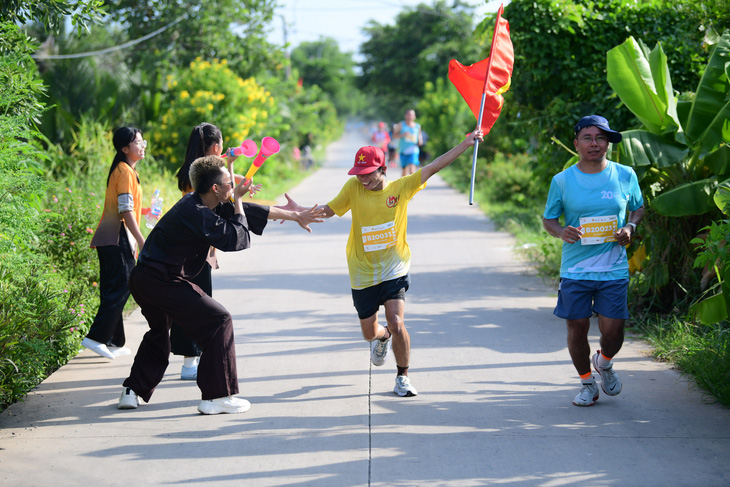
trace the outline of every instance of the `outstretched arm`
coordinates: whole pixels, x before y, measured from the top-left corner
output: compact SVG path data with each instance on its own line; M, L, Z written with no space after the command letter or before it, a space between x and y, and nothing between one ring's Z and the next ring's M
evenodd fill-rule
M462 153L475 144L476 140L483 141L483 133L481 129L477 129L470 134L461 142L453 148L444 154L438 157L421 170L421 183L424 183L432 176L455 161Z
M309 209L298 204L286 193L284 195L287 200L287 204L273 207L274 208L293 211L301 211ZM335 212L327 205L320 205L315 208L322 211L322 215L318 215L318 218L329 218L335 215Z
M311 230L309 226L310 223L319 223L325 221L321 219L324 215L324 211L316 205L312 207L296 211L284 209L276 206L271 206L269 212L268 219L273 220L286 220L295 221L304 229L311 233Z

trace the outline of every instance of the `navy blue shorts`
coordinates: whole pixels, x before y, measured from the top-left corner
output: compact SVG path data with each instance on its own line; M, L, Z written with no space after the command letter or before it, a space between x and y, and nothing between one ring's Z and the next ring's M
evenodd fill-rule
M359 319L365 319L369 318L378 312L380 306L387 301L394 299L399 299L405 301L405 294L409 288L410 284L409 274L395 279L386 281L379 284L362 289L352 289L353 304L357 311Z
M627 304L628 284L630 279L623 279L607 281L577 280L562 278L559 285L558 302L553 314L559 317L571 320L591 317L594 312L605 317L615 319L628 319L629 315Z

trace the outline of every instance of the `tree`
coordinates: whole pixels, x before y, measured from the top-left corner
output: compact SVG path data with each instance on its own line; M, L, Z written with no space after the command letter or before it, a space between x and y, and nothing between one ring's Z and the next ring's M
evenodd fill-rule
M69 15L72 22L79 30L88 28L89 24L100 21L104 13L103 0L4 0L0 5L0 22L8 22L22 24L29 22L40 22L46 29L54 31L61 29L65 18Z
M450 6L443 0L437 0L431 7L423 4L405 9L397 15L394 25L384 25L371 21L364 29L369 38L359 48L365 60L360 64L362 74L358 83L365 93L372 95L381 113L394 120L401 116L405 109L414 106L424 96L426 81L435 82L438 78L447 76L449 60L455 58L466 64L472 64L486 57L489 53L473 39L473 8L459 0L454 0Z
M143 42L129 52L130 64L150 73L158 72L163 66L186 66L199 57L206 59L226 59L237 74L245 78L254 74L262 68L273 67L283 61L281 50L266 41L266 29L272 18L276 0L111 0L107 2L110 17L124 26L130 39L136 39L169 25L164 32Z
M699 74L710 56L696 14L687 5L661 1L641 2L622 0L514 0L505 7L504 17L509 20L515 55L511 100L519 106L523 131L533 138L538 149L541 168L540 178L547 177L561 168L564 162L560 149L550 143L553 136L567 143L573 136L571 127L581 116L591 113L601 113L609 119L612 126L630 128L636 120L615 96L606 79L606 52L632 35L643 39L650 46L660 41L669 55L668 66L676 90L691 91L699 82Z
M316 85L328 94L340 115L350 115L356 112L362 103L360 94L355 86L354 62L350 53L341 52L335 40L331 38L322 38L318 41L302 43L292 51L291 56L292 67L297 70L304 86Z

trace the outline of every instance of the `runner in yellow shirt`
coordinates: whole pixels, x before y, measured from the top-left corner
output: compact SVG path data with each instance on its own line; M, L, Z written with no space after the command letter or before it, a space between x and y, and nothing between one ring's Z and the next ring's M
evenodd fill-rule
M348 173L355 176L347 181L338 195L326 205L321 205L326 217L341 216L352 210L352 224L346 250L354 305L358 313L364 339L371 342L371 361L376 367L384 364L391 339L397 367L395 393L402 397L417 396L417 391L410 383L408 372L410 356L410 338L404 322L405 294L409 287L410 250L406 240L407 220L407 205L416 193L425 187L429 178L450 164L478 140L483 141L483 132L478 129L456 146L414 174L392 181L387 180L384 154L380 148L369 146L361 148L356 154L354 166ZM380 305L384 305L387 325L383 326L378 323L378 312Z

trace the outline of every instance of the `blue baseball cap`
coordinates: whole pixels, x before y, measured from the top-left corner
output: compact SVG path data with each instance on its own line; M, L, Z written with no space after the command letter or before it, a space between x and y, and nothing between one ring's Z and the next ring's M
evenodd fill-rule
M609 142L616 143L621 142L622 138L622 133L612 130L609 126L608 122L604 117L597 115L590 115L582 118L580 120L574 127L574 134L578 134L582 129L591 126L595 126L607 133Z

